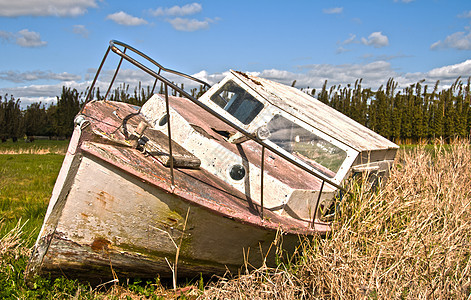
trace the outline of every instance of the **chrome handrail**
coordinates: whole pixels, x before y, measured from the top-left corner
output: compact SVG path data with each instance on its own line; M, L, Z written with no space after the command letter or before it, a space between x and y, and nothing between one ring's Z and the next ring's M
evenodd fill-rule
M155 78L160 80L173 88L183 94L189 95L179 87L174 84L161 75L161 71L173 74L196 82L210 89L211 85L204 81L187 74L167 68L166 68L145 54L131 46L119 41L111 40L108 48L97 71L86 98L84 105L91 100L91 95L93 91L95 84L110 50L122 57L116 70L112 81L106 95L107 96L117 74L123 58ZM154 71L133 58L126 54L126 49L128 49L155 65L159 69L158 73ZM124 49L122 52L116 45L123 47ZM154 85L155 88L156 81Z
M294 165L314 176L322 180L322 189L324 186L324 182L340 190L349 193L346 189L338 184L321 175L316 173L304 165L292 158L286 155L277 149L269 145L243 128L231 121L226 119L211 108L201 102L174 83L170 81L161 74L162 71L180 76L191 80L197 82L206 87L212 87L204 81L183 73L170 69L164 67L145 54L134 48L124 43L112 39L98 70L86 99L84 106L90 100L90 96L99 74L110 50L155 78L162 81L165 85L166 99L168 99L168 91L167 86L169 86L186 98L234 129L240 132L248 138L261 145L263 150L267 149ZM125 50L121 51L116 45L123 47L132 51L158 67L159 71L156 72L128 55ZM262 186L261 213L263 218L263 188ZM318 213L314 211L312 222L313 226L316 213ZM171 168L172 184L173 182L173 168ZM169 153L170 160L173 160L172 153ZM168 124L170 124L170 116L167 114L168 120ZM168 109L168 100L166 100L167 111ZM262 155L262 161L265 159ZM262 180L263 183L263 175Z
M110 43L110 47L112 51L128 60L130 62L142 69L151 75L160 75L152 70L148 68L139 62L130 57L126 53L119 51L121 50L115 46L118 45L130 50L144 58L156 66L161 70L178 76L183 77L188 79L199 83L206 87L210 88L211 85L204 81L187 74L174 70L164 67L153 59L148 56L140 51L131 46L119 41L111 40Z

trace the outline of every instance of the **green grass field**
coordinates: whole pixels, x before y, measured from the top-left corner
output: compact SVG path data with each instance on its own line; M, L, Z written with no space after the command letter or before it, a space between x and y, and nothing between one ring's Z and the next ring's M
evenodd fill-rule
M22 140L15 142L9 141L0 144L0 234L3 236L13 228L20 222L25 223L22 229L24 234L33 237L28 240L27 244L31 245L41 226L51 193L68 145L68 140L59 141L53 140L38 140L28 143Z
M38 234L48 204L52 189L64 157L64 155L54 154L36 155L38 154L0 154L0 219L3 220L0 232L3 235L10 230L17 224L19 220L28 221L24 226L23 230L26 234L34 236Z

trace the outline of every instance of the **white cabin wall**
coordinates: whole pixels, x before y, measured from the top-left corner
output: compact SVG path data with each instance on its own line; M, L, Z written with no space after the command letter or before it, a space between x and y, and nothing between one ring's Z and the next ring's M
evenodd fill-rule
M179 114L174 109L170 108L171 131L172 139L201 160L201 167L230 184L240 191L248 196L255 202L260 203L261 199L260 194L261 172L259 167L245 160L240 156L221 145L213 139L209 138L198 132ZM280 214L283 206L291 196L294 190L277 179L269 175L265 171L264 178L264 208L277 208ZM165 101L160 95L155 95L145 103L140 112L145 116L147 120L156 130L160 130L167 135L167 125L159 126L159 121L166 113ZM229 175L230 167L236 164L240 164L244 166L246 170L246 174L245 178L239 181L233 180Z

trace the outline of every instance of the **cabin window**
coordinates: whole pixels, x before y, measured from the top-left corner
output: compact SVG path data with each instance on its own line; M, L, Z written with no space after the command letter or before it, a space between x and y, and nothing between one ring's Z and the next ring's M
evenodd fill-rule
M232 81L228 81L214 94L209 98L216 104L221 107L244 124L246 125L250 123L258 114L262 109L264 107L262 103L257 100L249 93L241 87Z
M318 171L330 178L334 178L348 154L345 151L297 124L279 115L275 115L269 122L267 126L270 132L269 140L294 156L300 159Z

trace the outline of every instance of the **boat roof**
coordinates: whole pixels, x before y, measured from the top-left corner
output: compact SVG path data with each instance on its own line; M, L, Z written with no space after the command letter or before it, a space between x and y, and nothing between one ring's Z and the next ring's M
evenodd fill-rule
M231 70L231 73L246 84L273 105L279 108L314 127L360 152L391 149L395 149L399 148L396 144L371 130L315 98L303 92L296 88L245 73Z

